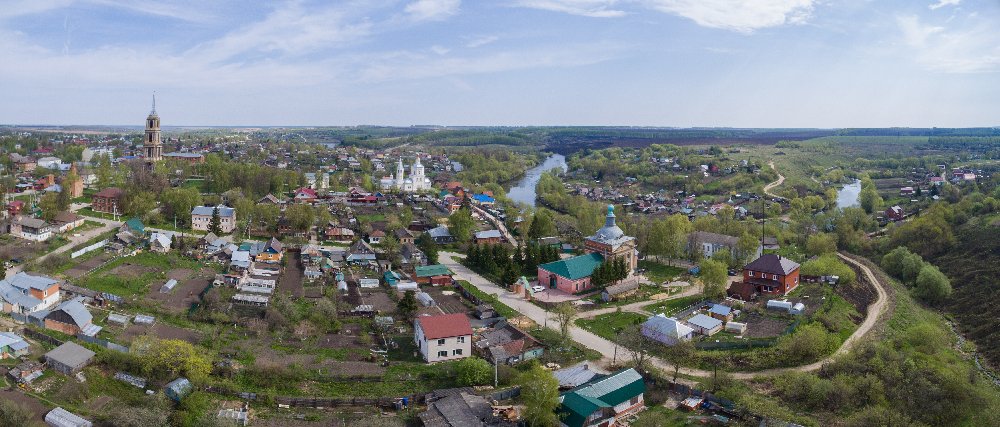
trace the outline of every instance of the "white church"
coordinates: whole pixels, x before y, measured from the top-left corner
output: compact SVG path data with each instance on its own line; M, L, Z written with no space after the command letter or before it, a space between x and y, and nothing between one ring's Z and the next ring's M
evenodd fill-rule
M406 178L402 158L399 159L395 174L382 178L380 182L380 186L383 191L417 192L431 189L431 180L425 176L425 172L424 167L421 163L418 156L410 170L410 177Z

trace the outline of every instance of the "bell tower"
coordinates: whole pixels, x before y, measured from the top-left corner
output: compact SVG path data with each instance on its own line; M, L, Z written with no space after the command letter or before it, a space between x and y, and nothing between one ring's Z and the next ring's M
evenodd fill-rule
M162 146L160 126L160 119L155 110L155 93L153 96L152 109L146 120L145 126L144 143L144 154L145 162L151 167L155 163L162 159Z

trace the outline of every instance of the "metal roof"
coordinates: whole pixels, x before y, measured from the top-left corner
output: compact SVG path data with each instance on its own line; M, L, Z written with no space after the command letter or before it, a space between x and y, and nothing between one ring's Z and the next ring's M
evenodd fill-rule
M598 266L602 263L604 259L602 255L598 253L590 253L570 258L539 265L540 268L568 279L573 280L589 277Z
M202 206L197 206L192 209L191 215L195 215L208 216L212 216L216 207ZM220 217L229 217L234 216L235 212L234 208L222 206L217 206L219 213Z
M709 330L714 329L722 325L722 321L702 314L698 314L693 317L687 320L687 323L705 329Z
M45 354L46 359L52 360L67 366L74 368L80 367L86 364L89 360L95 356L94 352L73 342L66 342Z

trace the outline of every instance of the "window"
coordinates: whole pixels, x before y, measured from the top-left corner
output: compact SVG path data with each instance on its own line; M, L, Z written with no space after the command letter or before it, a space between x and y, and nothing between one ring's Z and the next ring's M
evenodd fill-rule
M640 402L640 396L636 396L629 400L630 406L633 406Z
M445 345L446 340L444 339L439 339L438 341L438 345L441 346Z
M457 356L462 355L463 351L462 349L456 349L454 350L453 351L453 356Z
M465 343L465 337L463 336L459 337L457 337L457 342L460 343Z
M752 271L747 272L749 273L749 277L754 277L754 272Z
M438 357L446 357L448 356L448 352L446 351L439 351L438 353Z

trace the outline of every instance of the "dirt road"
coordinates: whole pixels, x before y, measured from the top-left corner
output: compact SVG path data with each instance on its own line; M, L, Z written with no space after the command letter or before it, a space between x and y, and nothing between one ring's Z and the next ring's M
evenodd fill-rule
M782 197L770 192L772 189L783 184L785 178L779 171L777 180L767 184L763 189L765 194L771 197ZM777 172L773 160L767 163L771 168Z

